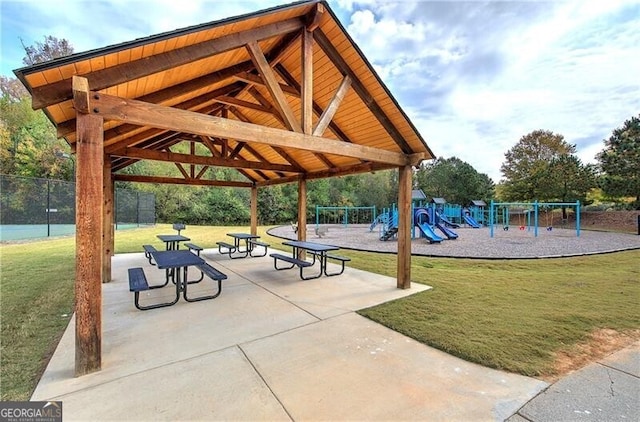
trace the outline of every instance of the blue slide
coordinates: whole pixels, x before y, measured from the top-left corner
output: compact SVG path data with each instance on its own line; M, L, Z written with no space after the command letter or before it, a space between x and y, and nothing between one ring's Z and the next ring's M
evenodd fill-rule
M427 239L430 243L439 243L444 239L438 236L427 223L422 223L417 225L422 233Z
M454 232L445 225L439 223L435 225L439 230L443 232L446 237L450 240L454 240L458 238L458 234Z
M436 218L441 220L447 227L455 228L459 228L459 225L448 220L448 218L438 213L436 213Z
M465 215L464 214L463 218L466 223L470 226L474 228L481 228L480 224L475 221L471 216Z

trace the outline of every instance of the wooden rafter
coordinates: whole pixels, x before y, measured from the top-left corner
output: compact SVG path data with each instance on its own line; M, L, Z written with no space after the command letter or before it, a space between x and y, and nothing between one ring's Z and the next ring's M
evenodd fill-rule
M234 78L252 85L256 85L265 86L264 80L258 75L253 74L248 72L240 72L236 74L235 73ZM286 94L292 95L298 97L300 96L299 92L294 88L285 84L279 83L280 89Z
M377 118L385 129L404 153L411 153L412 149L388 117L353 71L320 28L318 28L313 33L315 40L321 48L333 63L344 75L348 75L352 80L352 85L354 90Z
M339 106L351 85L351 79L347 74L343 79L340 85L328 105L325 109L313 130L312 134L315 136L322 136L329 125L338 109Z
M290 85L296 89L299 93L301 89L300 85L290 73L284 67L280 65L276 65L275 69L282 78ZM331 121L329 124L329 128L334 134L339 139L343 141L352 143L352 141L346 134L335 122ZM313 100L312 104L314 112L319 116L322 115L323 111L322 107Z
M234 159L177 153L169 151L160 151L148 149L128 147L114 155L115 156L138 159L145 159L158 161L205 165L223 167L254 169L298 173L301 171L293 166L264 162L265 161L251 161L239 159Z
M114 174L114 180L121 181L144 183L174 184L189 185L211 186L226 187L252 187L254 184L250 182L213 180L203 179L179 178L153 176L147 176L123 174Z
M282 117L288 129L296 132L301 133L302 129L283 93L281 89L274 73L265 56L256 41L250 41L246 46L249 53L255 65L265 82L267 89L275 102L275 106Z

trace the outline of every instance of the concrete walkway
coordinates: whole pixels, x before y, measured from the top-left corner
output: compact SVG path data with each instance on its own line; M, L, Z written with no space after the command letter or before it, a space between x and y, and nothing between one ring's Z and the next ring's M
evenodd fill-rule
M356 314L355 310L426 290L427 286L416 284L409 291L396 289L394 279L348 268L342 276L306 281L299 280L296 270L274 271L271 257L229 260L211 251L205 251L204 258L229 276L220 298L196 303L180 302L172 307L141 312L135 309L126 276L126 268L142 266L152 284L163 279L163 272L149 265L142 254L126 254L113 257L113 282L103 286L103 369L96 373L74 379L74 320L70 323L31 400L63 400L64 420L442 420L505 420L548 385L538 380L494 370L464 361L419 343ZM173 288L151 290L149 295L171 295ZM194 290L212 286L202 282Z
M640 421L640 342L585 367L571 374L555 383L524 406L507 421L511 422L580 421Z

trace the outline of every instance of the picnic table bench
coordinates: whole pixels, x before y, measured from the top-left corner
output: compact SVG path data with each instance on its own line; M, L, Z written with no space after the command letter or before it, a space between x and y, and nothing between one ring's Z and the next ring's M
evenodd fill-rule
M277 270L284 270L293 268L298 265L300 273L300 278L304 280L319 278L323 274L327 276L341 275L344 270L344 263L351 259L336 255L331 255L333 259L342 262L342 266L341 271L333 273L327 272L327 261L329 252L339 250L339 246L327 245L303 241L287 241L282 244L293 248L292 255L286 255L278 253L273 253L269 255L274 259L274 268ZM316 261L320 262L320 272L311 276L305 276L304 269L315 265ZM313 257L312 262L299 259L298 256L301 251L309 251ZM278 261L284 261L290 263L290 266L278 266Z
M154 309L173 305L179 300L179 292L173 301L148 305L141 305L139 302L141 292L156 288L163 287L168 283L160 286L149 286L143 268L137 267L136 268L128 268L129 290L134 293L134 304L138 310L143 310Z
M201 250L202 252L203 248L193 243L184 243L184 246L188 248L190 252L196 251L196 252L199 257Z
M146 244L148 245L143 245L144 253L146 258L148 259L149 263L150 264L155 266L155 265L152 261L152 257L151 253L154 252L158 251L157 250L154 246L150 245Z
M266 255L268 250L269 244L261 241L257 239L248 239L247 242L249 246L249 252L252 257L261 257ZM260 254L254 254L254 250L255 251L257 246L264 248L264 253Z

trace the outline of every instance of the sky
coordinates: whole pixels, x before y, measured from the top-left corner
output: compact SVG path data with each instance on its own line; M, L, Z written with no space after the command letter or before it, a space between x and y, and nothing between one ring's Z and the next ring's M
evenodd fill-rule
M458 157L497 182L503 178L500 169L506 153L525 135L541 128L562 135L568 143L576 145L578 157L585 163L595 163L595 155L604 148L603 140L632 117L640 114L640 0L471 1L328 0L332 9L437 157ZM190 26L290 3L286 0L106 0L0 0L1 34L1 75L13 77L13 70L23 66L24 50L20 44L31 45L49 35L69 40L76 53Z

